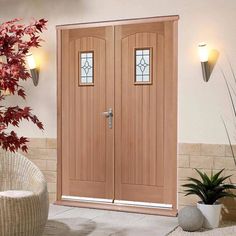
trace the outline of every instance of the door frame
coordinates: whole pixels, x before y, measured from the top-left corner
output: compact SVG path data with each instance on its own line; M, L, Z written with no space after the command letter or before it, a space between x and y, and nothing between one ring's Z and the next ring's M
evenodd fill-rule
M140 213L176 216L177 212L177 88L178 68L177 64L178 60L178 25L179 15L172 15L170 16L152 17L144 18L97 22L75 24L61 25L56 26L57 38L57 199L55 204L62 205L94 208L121 211L136 212ZM61 67L62 59L62 30L67 29L74 29L94 27L98 27L122 25L133 24L152 23L154 22L160 22L164 23L164 29L165 37L172 38L172 40L167 41L168 47L172 49L167 51L169 56L166 56L164 64L169 64L171 68L165 69L165 78L169 78L165 82L165 105L164 103L165 109L164 113L165 117L164 132L164 158L171 158L171 164L173 168L172 176L176 177L175 183L171 189L172 203L172 208L170 209L149 207L147 206L132 206L115 203L80 202L78 201L69 201L61 199L62 193L62 117L62 65ZM171 114L169 114L168 110L172 110ZM168 180L172 182L172 179Z

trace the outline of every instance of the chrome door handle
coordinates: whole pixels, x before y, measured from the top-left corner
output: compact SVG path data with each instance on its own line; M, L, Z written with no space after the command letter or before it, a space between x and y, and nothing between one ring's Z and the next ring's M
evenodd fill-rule
M112 124L113 112L112 108L109 108L108 111L102 112L103 115L107 118L108 118L108 125L111 130L112 128Z

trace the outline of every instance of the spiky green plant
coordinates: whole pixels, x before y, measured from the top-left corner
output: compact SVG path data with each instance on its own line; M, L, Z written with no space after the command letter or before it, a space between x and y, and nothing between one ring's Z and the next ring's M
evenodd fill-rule
M209 176L204 172L199 171L201 170L195 169L201 178L201 180L199 180L195 178L189 177L188 179L189 183L182 185L184 187L188 189L184 190L185 194L186 192L185 196L190 195L196 195L201 199L204 204L212 205L218 200L221 198L226 197L236 197L236 195L229 191L236 188L233 184L224 183L226 182L224 181L231 177L231 175L227 176L221 176L221 175L224 170L224 169L221 170L215 174L214 175L212 171L210 176Z

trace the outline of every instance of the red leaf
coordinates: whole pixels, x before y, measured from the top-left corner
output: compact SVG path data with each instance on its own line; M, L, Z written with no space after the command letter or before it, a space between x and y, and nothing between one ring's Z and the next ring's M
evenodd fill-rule
M39 33L46 29L46 25L47 21L43 18L28 25L19 24L20 19L13 19L13 20L0 24L0 55L6 57L6 62L0 64L0 89L10 91L11 96L15 94L25 99L26 95L24 89L20 84L20 80L26 80L31 77L25 62L26 54L34 47L39 47L42 40ZM9 125L18 126L22 120L31 120L39 129L43 129L43 125L36 116L31 113L31 107L20 108L19 106L12 107L0 106L0 145L4 150L8 150L14 152L20 149L23 151L27 152L27 145L28 139L24 137L18 137L14 131L10 131L10 133L3 132L9 129ZM0 94L0 101L6 99L4 95Z

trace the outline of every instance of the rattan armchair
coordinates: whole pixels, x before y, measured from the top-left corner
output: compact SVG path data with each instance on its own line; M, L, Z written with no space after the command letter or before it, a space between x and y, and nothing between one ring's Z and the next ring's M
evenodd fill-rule
M48 199L47 185L44 177L40 170L30 161L19 153L13 153L1 151L0 154L0 236L41 236L44 230L45 225L47 221L49 204Z

